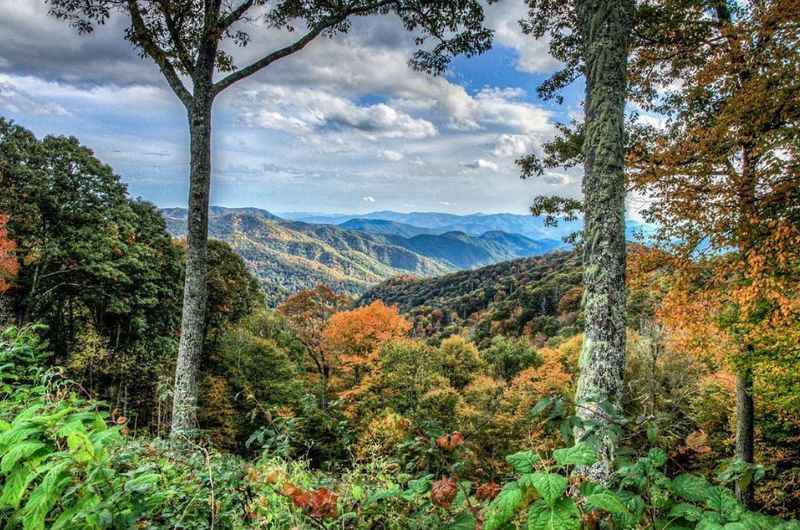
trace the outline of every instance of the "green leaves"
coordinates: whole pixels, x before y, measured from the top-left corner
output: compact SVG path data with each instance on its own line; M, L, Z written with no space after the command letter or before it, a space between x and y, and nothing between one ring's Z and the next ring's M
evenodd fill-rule
M0 474L7 475L17 463L21 460L27 459L39 450L45 447L45 444L37 441L25 441L12 446L3 456L0 462Z
M596 451L588 444L584 442L579 442L573 446L553 451L553 457L558 464L562 466L571 465L591 465L597 462L597 458Z
M562 498L553 504L549 504L542 499L534 503L529 509L527 527L528 530L580 530L581 524L581 515L576 504L572 499L566 498Z
M672 491L680 497L686 500L694 502L703 502L707 498L711 491L711 487L705 478L691 474L682 474L672 479Z
M621 500L613 493L609 491L600 491L600 492L592 494L586 497L585 501L588 508L596 510L601 510L613 514L622 514L628 511L627 509Z
M701 509L689 503L679 503L672 507L668 514L668 518L681 518L693 522L697 522L702 518L703 514Z
M512 482L506 485L500 493L489 505L485 513L484 530L499 530L504 525L513 519L523 500L523 493L517 484Z
M565 494L568 484L567 479L560 475L552 473L533 473L524 475L520 480L519 484L525 487L531 487L535 489L543 501L551 506Z
M539 455L532 451L528 450L529 451L523 451L510 455L506 456L506 460L518 474L532 473L535 465L541 461Z
M459 514L453 522L446 526L445 530L475 530L477 522L474 515L469 512L464 512Z

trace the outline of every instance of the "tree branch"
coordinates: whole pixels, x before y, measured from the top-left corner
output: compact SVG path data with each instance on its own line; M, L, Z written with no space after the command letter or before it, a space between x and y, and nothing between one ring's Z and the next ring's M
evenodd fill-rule
M148 55L156 62L167 81L177 96L183 103L188 110L193 105L193 98L191 94L180 79L174 67L170 62L166 54L152 39L149 35L142 15L136 0L127 0L129 11L131 16L134 33L137 41Z
M246 67L233 72L216 83L213 88L213 94L217 95L231 85L255 73L276 61L297 52L305 47L324 31L339 24L351 16L369 12L397 2L397 0L383 0L355 8L347 9L320 22L294 43L275 51Z
M189 54L181 38L179 29L169 11L168 0L159 0L159 4L163 13L168 31L172 40L173 40L181 65L186 72L192 72L194 65L194 61Z
M224 32L233 24L241 18L247 10L251 8L254 4L254 0L247 0L224 16L219 22L219 28L220 32Z

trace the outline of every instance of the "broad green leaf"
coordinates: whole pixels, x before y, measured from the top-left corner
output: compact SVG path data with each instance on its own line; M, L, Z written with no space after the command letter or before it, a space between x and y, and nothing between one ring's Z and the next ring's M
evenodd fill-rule
M551 403L551 398L547 397L541 399L536 403L531 411L532 416L537 416L541 414Z
M512 520L520 506L523 499L523 493L516 483L511 483L506 485L500 493L489 505L486 510L483 530L497 530L501 528L508 522Z
M537 501L529 508L527 527L528 530L580 530L581 526L581 515L574 501L568 498L560 498L552 507L542 500Z
M7 478L3 487L2 494L0 494L0 507L10 507L16 510L19 506L22 499L29 485L39 474L39 472L31 469L28 465L22 465L15 468Z
M161 476L156 473L147 473L138 476L126 482L124 487L125 491L137 493L144 493L151 489L159 483Z
M72 431L67 436L67 443L68 447L76 461L82 463L89 463L94 457L94 449L90 439L84 432L76 431Z
M15 465L21 460L27 459L37 451L45 446L45 444L37 441L27 441L15 445L4 455L0 461L0 474L7 475Z
M688 521L695 522L699 521L702 518L703 514L701 509L693 505L686 503L681 503L672 507L668 515L672 518L682 518Z
M645 510L646 505L642 497L628 492L623 491L617 493L627 510L619 514L614 514L613 517L620 528L636 528L640 521Z
M710 486L706 501L706 505L709 509L721 514L725 521L732 522L738 521L744 509L738 502L733 494L725 488Z
M518 474L532 473L535 465L542 459L534 452L529 450L527 451L523 451L510 455L506 456L506 460Z
M70 480L65 471L71 462L61 462L49 469L42 481L31 493L27 502L21 512L24 530L44 530L46 517L60 499L63 489L67 487Z
M648 458L653 466L657 468L660 468L666 464L668 457L666 453L663 449L659 448L652 448L648 454Z
M680 497L686 500L694 502L704 502L711 492L712 488L705 478L695 475L686 473L675 477L672 481L672 491Z
M561 475L550 473L532 473L524 475L519 481L519 484L525 487L533 487L539 495L547 504L552 506L557 500L563 496L566 491L568 484L567 479Z
M445 530L475 530L476 526L476 520L473 514L469 512L464 512L459 514L454 521L445 527Z
M558 464L563 466L570 465L593 465L597 460L596 451L588 444L584 442L579 442L573 446L556 450L553 453L553 457Z
M627 512L627 509L620 499L613 493L609 491L604 491L602 492L595 493L586 497L586 505L592 509L601 510L613 514L621 514Z
M708 518L704 518L696 525L696 530L724 530L724 526L718 522Z
M430 490L432 482L434 475L429 474L425 476L418 479L412 480L408 482L408 489L416 493L421 495L425 493Z

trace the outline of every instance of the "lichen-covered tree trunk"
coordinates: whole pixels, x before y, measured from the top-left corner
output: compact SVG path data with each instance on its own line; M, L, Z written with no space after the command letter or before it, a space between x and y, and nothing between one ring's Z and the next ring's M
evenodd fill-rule
M753 373L750 364L753 353L753 344L745 344L740 353L742 361L736 372L736 421L735 454L736 459L752 464L754 460L754 416L755 410L753 394ZM739 254L743 267L747 267L746 258L754 244L752 220L757 218L758 214L755 207L756 201L756 180L754 175L757 162L751 146L746 143L742 146L741 173L737 191L739 212L741 217L738 229L739 233ZM746 507L752 507L754 502L754 492L753 481L741 479L735 483L736 498ZM748 79L743 74L740 78L743 85ZM730 23L730 15L728 12L727 19L720 17Z
M9 294L0 292L0 330L4 329L4 328L13 324L15 314L13 300Z
M736 381L736 433L735 452L736 458L748 463L754 463L754 409L752 372L751 368L742 368L737 372ZM752 507L754 500L754 492L752 481L748 481L745 485L742 481L737 481L735 486L737 498L744 506Z
M187 220L187 253L180 344L176 368L171 432L172 436L188 436L197 426L198 370L203 347L207 298L208 240L208 217L211 173L211 113L213 97L209 90L196 90L193 106L188 113L191 142L190 153L191 158L189 204Z
M596 423L596 429L577 429L577 440L590 438L598 450L600 461L585 472L603 482L609 477L614 454L615 440L612 416L608 412L620 402L623 385L626 334L625 317L625 273L626 257L625 240L624 113L627 71L627 47L631 26L632 4L631 0L577 0L577 12L583 45L586 84L585 115L586 128L584 148L585 172L583 181L584 203L584 293L585 335L580 361L580 374L576 396L577 414L582 420Z

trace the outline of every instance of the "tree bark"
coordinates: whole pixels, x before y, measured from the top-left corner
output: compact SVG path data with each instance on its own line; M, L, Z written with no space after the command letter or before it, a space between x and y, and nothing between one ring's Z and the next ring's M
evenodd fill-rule
M627 76L627 48L631 26L632 4L629 0L578 0L577 9L584 52L586 87L585 109L586 119L586 134L584 146L585 172L583 181L584 203L584 308L585 320L584 339L580 362L580 375L576 394L577 414L582 420L595 422L599 427L590 434L588 430L576 428L576 440L591 442L598 449L599 462L582 472L604 483L612 471L615 443L613 415L621 400L625 359L626 330L625 315L625 277L626 255L625 239L624 116Z
M737 459L752 464L754 460L754 408L752 371L748 368L743 368L737 373L736 380L736 428L735 455ZM735 485L737 499L746 507L752 507L754 500L754 487L751 479L746 485L739 481Z
M0 292L0 330L4 329L5 327L10 326L14 323L14 317L15 313L13 299L9 294Z
M171 431L172 437L180 435L188 436L197 426L198 370L203 347L207 299L208 239L208 222L211 168L211 118L213 98L209 82L207 90L198 90L196 85L193 104L188 111L191 149L190 154L191 160L189 202L187 221L187 249L180 345L176 367Z

